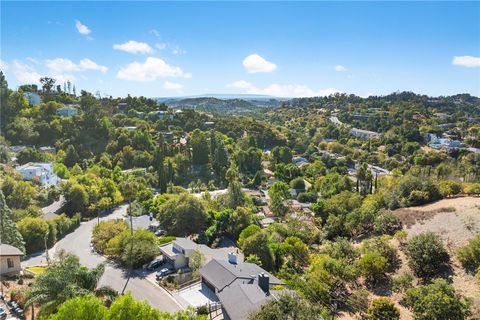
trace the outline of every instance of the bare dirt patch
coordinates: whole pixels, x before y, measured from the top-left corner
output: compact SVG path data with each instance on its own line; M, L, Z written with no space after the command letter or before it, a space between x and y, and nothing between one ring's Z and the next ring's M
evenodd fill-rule
M452 251L464 245L474 236L480 232L480 198L476 197L459 197L461 198L444 199L434 203L419 207L405 208L398 209L395 212L402 222L406 231L408 232L409 238L423 232L430 231L439 234L445 242L445 245Z

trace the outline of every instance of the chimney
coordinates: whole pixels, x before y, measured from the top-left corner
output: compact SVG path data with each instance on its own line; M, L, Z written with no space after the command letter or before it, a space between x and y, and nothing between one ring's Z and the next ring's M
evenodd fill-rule
M237 264L237 254L233 252L229 252L231 253L228 253L228 262L232 264Z
M265 273L262 273L258 275L258 284L261 289L268 295L269 295L269 276L264 274Z

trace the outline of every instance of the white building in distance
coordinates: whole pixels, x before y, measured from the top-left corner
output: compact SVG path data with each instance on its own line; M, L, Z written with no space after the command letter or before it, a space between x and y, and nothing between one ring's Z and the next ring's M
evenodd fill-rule
M38 177L40 183L45 186L55 186L60 182L60 178L53 172L53 165L51 162L47 163L35 163L32 162L16 167L16 169L22 176L24 180L31 181L36 177Z

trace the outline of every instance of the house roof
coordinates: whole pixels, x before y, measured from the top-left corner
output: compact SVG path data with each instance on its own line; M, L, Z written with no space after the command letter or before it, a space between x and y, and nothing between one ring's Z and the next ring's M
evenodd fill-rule
M176 244L184 249L189 250L193 250L197 248L197 244L193 241L187 238L181 237L177 237L174 241Z
M178 255L182 254L180 251L173 246L173 243L169 243L162 245L159 247L161 252L168 257L172 259L173 258Z
M200 269L200 273L202 277L214 286L218 291L222 291L226 287L234 283L238 284L245 283L253 283L259 274L263 273L269 276L270 284L277 285L275 284L281 285L283 282L257 265L252 263L246 263L240 262L236 264L233 264L227 261L213 259Z
M0 256L23 256L23 252L17 248L13 246L6 244L0 244Z
M258 285L246 284L239 284L241 285L229 286L219 293L218 292L218 297L223 308L228 315L230 319L234 320L247 319L248 315L257 310L268 300L273 298L273 296L265 294Z

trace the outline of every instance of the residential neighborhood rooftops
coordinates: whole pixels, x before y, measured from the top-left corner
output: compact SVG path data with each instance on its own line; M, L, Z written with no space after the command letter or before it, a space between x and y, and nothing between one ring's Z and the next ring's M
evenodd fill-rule
M239 319L247 319L248 315L254 311L259 309L263 303L275 297L273 294L266 294L258 285L244 284L226 287L222 292L218 293L218 297L222 305L222 307L228 315L230 319L236 320Z
M263 273L269 276L269 285L282 285L283 282L257 265L252 263L240 262L235 264L222 260L213 259L200 269L200 273L204 279L214 287L218 292L233 284L249 283L253 283L258 275Z
M0 244L0 256L23 256L23 252L19 249L13 246L6 244Z

